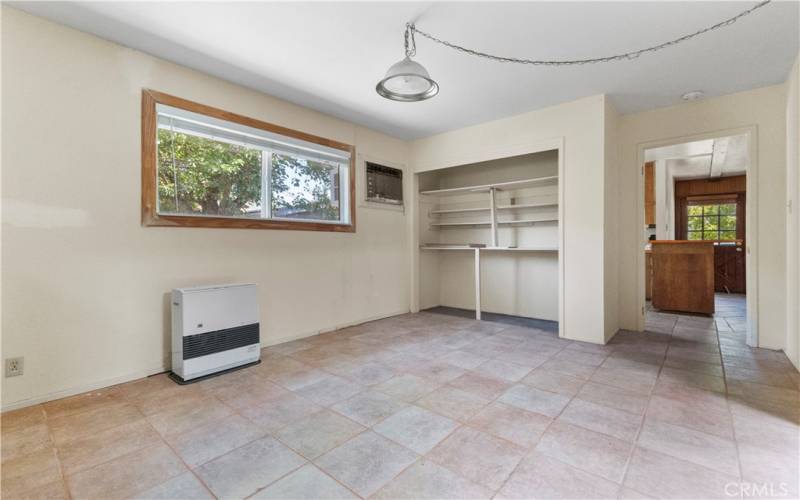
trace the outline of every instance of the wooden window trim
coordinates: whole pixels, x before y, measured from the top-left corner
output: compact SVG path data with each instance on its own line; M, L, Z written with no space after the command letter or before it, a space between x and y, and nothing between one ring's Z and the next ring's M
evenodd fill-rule
M142 189L141 197L142 207L142 226L151 226L223 228L246 229L270 229L339 232L356 232L356 226L356 156L354 146L327 139L244 116L149 89L142 89ZM349 208L350 220L348 224L305 221L295 221L262 219L258 220L230 217L176 215L159 214L157 210L157 121L156 104L162 104L286 136L345 151L350 153L349 172Z

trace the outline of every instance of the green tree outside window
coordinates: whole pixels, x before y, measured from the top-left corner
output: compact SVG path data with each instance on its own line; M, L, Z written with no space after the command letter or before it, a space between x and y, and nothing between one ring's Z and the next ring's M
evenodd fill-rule
M715 204L696 204L687 206L687 238L690 240L723 241L736 239L736 203L717 203Z

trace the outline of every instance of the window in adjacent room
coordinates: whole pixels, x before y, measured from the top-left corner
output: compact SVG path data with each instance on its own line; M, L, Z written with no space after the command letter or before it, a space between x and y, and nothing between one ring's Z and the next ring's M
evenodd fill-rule
M733 201L712 203L705 202L690 202L687 206L687 239L694 240L726 241L737 239L737 202Z
M355 230L351 188L353 147L243 117L154 92L145 91L143 152L144 222L149 225L163 225L351 231ZM147 149L151 139L156 148ZM149 137L147 131L153 129L154 133Z
M370 162L366 162L366 201L394 205L403 205L403 183L402 170Z

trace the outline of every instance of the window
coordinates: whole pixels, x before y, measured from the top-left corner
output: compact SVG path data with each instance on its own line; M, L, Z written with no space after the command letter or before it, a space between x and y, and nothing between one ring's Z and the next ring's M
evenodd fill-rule
M312 136L155 92L143 91L143 224L148 225L290 229L355 232L352 174L354 153L351 146Z
M687 240L707 240L714 241L737 240L737 202L719 202L715 203L691 202L687 205Z
M395 205L403 205L402 174L402 170L385 166L370 162L366 162L366 201L371 202Z

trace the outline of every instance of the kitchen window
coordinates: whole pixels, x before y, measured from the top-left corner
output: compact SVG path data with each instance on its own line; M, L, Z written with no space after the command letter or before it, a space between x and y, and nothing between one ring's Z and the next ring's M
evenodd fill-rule
M687 239L692 240L723 241L737 240L737 204L734 200L726 202L690 202L687 206Z
M152 91L143 93L143 221L145 225L313 230L354 232L353 174L354 152L351 146L230 113Z

